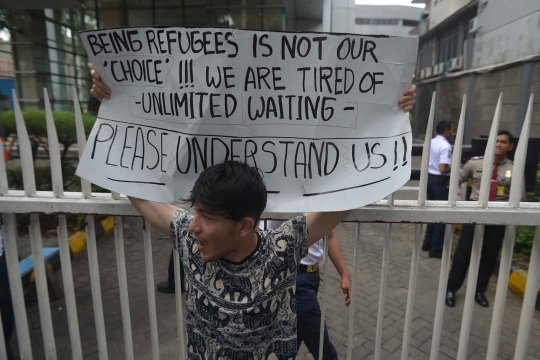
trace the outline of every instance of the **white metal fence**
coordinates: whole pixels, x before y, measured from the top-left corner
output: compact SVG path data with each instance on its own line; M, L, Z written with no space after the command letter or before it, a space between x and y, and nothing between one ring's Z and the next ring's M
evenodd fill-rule
M484 159L480 196L477 202L457 201L459 166L451 167L449 201L426 201L426 195L430 141L429 135L425 138L418 201L394 200L393 194L386 199L351 212L344 221L356 223L356 241L354 251L353 289L349 321L347 359L353 359L353 342L356 297L360 222L386 222L374 356L375 360L381 359L382 338L392 223L416 223L405 317L401 359L408 359L409 352L423 223L446 223L446 229L430 355L430 360L438 359L443 320L445 294L450 263L453 223L472 223L476 224L457 358L465 359L467 354L484 224L506 225L505 235L486 359L497 359L511 263L517 226L537 226L530 263L528 280L522 308L514 359L526 359L540 274L540 204L520 202L521 198L526 153L534 96L531 95L514 162L514 176L508 202L488 202L495 145L502 105L502 93L495 112ZM122 217L139 215L126 198L116 193L108 194L91 193L90 184L82 179L82 193L63 192L63 185L59 145L47 91L45 90L46 115L53 191L36 191L31 146L21 111L14 91L15 114L24 186L24 191L9 190L4 159L0 155L0 211L3 215L2 231L4 236L6 257L14 309L19 352L22 359L33 359L22 284L19 272L15 214L22 213L31 214L30 235L43 340L47 359L57 359L44 262L41 256L42 244L39 214L59 213L58 237L72 353L73 359L82 359L82 352L67 231L66 214L86 214L89 267L97 339L100 359L108 359L94 223L94 214L114 215L117 264L126 359L134 358L124 250ZM150 228L145 226L143 233L152 352L153 359L159 359L159 350ZM182 298L177 292L176 301L178 336L178 359L184 359L185 349ZM87 143L76 91L73 94L79 153L79 157ZM452 161L455 165L460 162L466 104L464 95ZM426 134L432 134L434 114L435 95L434 93ZM264 213L264 219L287 219L295 214ZM177 252L174 259L176 275L176 289L180 289L179 261ZM322 317L325 313L326 292L323 282ZM0 340L0 358L6 358L5 344Z

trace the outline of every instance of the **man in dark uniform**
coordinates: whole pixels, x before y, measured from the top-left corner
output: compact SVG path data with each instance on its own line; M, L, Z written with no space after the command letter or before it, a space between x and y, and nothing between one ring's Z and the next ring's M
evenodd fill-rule
M502 130L498 132L492 176L492 184L490 190L490 201L508 201L513 171L513 162L507 158L508 152L514 148L514 138L510 132ZM489 304L484 294L487 288L490 277L493 273L496 264L497 258L505 233L505 226L497 225L485 225L482 249L475 298L475 302L484 307L488 308ZM447 285L446 306L455 307L455 293L462 285L467 274L471 256L475 224L463 224L459 242L455 251ZM472 190L469 200L478 202L482 175L483 157L473 157L460 170L460 184L472 178Z
M438 135L431 140L428 175L427 196L427 200L448 200L448 188L450 176L452 153L452 146L450 142L453 138L453 125L451 121L443 120L438 122L436 129ZM445 224L433 224L429 223L426 228L425 238L422 247L422 251L429 251L429 257L437 258L441 258L444 240Z

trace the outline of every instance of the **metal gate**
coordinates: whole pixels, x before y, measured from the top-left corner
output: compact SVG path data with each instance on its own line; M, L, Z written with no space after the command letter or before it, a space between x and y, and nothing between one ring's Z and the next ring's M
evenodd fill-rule
M472 223L476 224L457 358L466 359L469 342L475 290L481 252L483 229L486 224L506 225L504 241L486 359L497 359L510 270L517 226L537 226L531 256L527 286L523 302L514 359L526 359L540 275L540 204L520 202L522 190L527 141L520 141L515 155L513 184L508 202L488 202L495 145L502 106L501 93L494 116L484 160L481 191L478 202L458 201L459 166L451 167L449 201L426 201L426 195L430 139L433 127L435 95L433 95L423 154L418 199L414 201L394 200L394 195L365 207L351 211L344 221L355 223L357 239L354 252L353 287L349 321L347 359L353 359L354 314L357 292L358 246L361 223L382 222L386 224L383 253L374 356L376 360L381 358L382 339L392 223L416 223L402 342L401 359L408 359L409 353L421 241L422 223L446 223L446 229L430 355L430 359L435 360L439 355L444 309L444 301L450 263L453 224ZM108 359L94 223L94 214L114 215L117 264L126 358L134 358L131 323L124 251L122 216L139 216L126 197L116 194L91 193L90 184L82 179L82 193L64 192L59 145L48 95L45 88L45 104L53 191L36 191L31 145L15 92L14 99L17 132L24 187L24 191L9 190L4 159L0 155L0 210L3 220L2 229L13 302L19 351L22 359L32 359L32 350L19 266L16 233L15 214L30 214L30 235L43 340L47 359L57 359L44 260L41 256L42 244L39 214L59 214L58 237L72 353L73 359L83 359L66 223L66 214L86 214L89 267L98 346L100 359ZM149 227L145 227L142 236L144 241L148 304L153 359L159 359L159 348L154 287L152 244ZM183 360L186 347L184 336L182 297L177 294L176 301L178 337L178 358ZM86 141L78 98L74 89L73 93L79 152L81 157ZM460 163L466 103L464 95L452 162ZM520 139L528 139L535 95L531 95ZM263 213L263 219L288 219L295 214ZM176 288L180 289L179 258L175 254ZM322 315L325 316L326 287L323 283ZM5 342L0 341L0 358L6 358ZM0 340L4 336L0 326Z

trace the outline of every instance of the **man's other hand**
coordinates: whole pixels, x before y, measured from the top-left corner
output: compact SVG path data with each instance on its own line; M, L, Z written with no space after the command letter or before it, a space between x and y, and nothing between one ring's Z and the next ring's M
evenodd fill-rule
M416 102L416 92L417 88L416 85L411 85L403 94L403 96L399 99L398 104L399 108L403 109L406 113L412 110L414 105ZM413 82L415 77L413 74Z
M105 98L110 99L111 97L111 91L102 81L100 76L95 70L91 70L91 74L93 83L92 89L90 91L91 95L93 96L100 101L102 101L104 97Z
M352 288L350 278L348 274L347 275L342 277L341 282L341 287L344 295L345 293L346 295L345 305L348 307L351 302L351 294Z

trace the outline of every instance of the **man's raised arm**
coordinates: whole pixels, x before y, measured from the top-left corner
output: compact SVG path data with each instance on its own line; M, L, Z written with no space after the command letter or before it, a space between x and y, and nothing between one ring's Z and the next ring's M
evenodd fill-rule
M170 231L170 223L173 216L178 207L168 204L145 200L133 197L128 197L134 207L135 207L148 223L162 233L168 236L171 236Z
M162 233L170 237L170 223L173 216L178 207L172 205L150 201L128 196L128 197L132 204L139 212L148 223ZM92 79L94 84L90 92L94 97L100 101L104 98L111 99L111 91L101 80L100 76L94 69L91 72Z
M309 247L323 237L330 233L341 221L349 212L349 210L344 211L332 212L318 212L306 213L308 232L308 240L307 247Z

